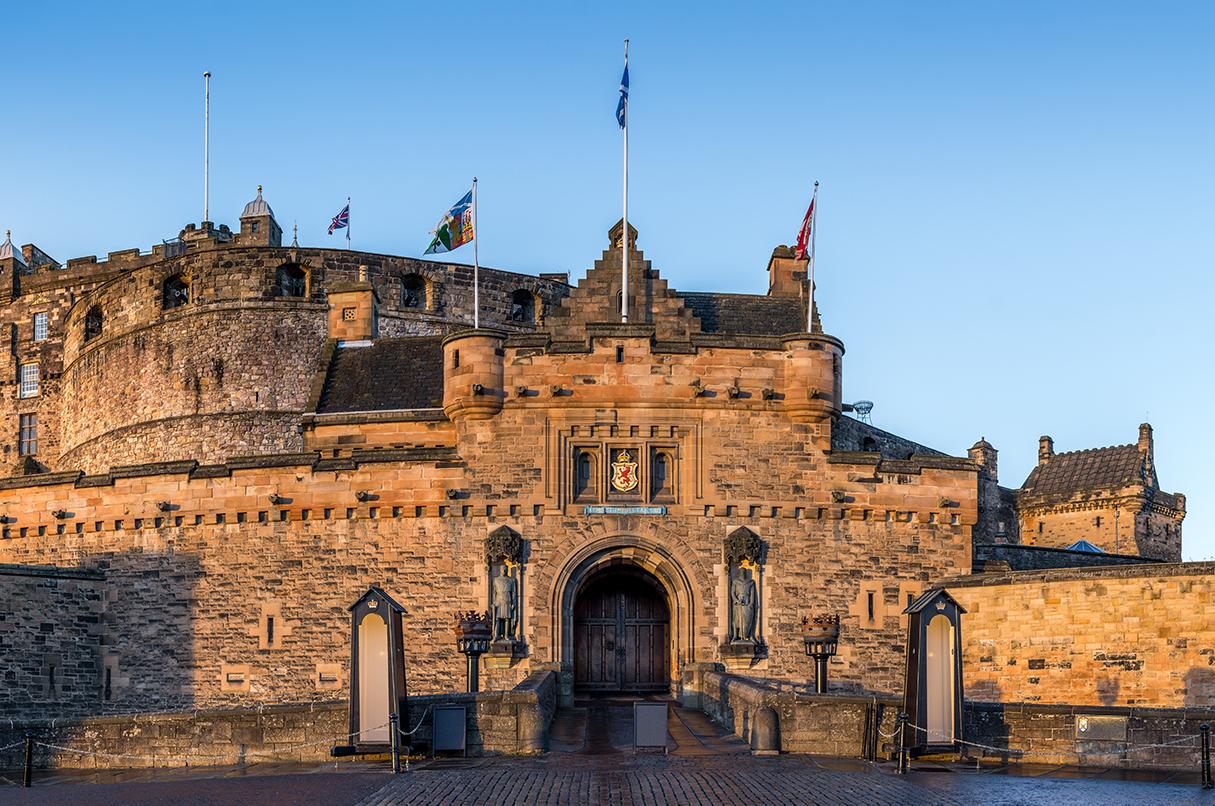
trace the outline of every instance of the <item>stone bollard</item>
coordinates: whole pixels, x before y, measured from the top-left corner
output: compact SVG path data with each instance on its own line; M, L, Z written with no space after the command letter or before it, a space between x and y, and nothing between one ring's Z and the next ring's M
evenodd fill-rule
M775 710L769 707L764 707L757 711L753 719L751 737L751 750L753 755L780 755L780 740L778 715Z

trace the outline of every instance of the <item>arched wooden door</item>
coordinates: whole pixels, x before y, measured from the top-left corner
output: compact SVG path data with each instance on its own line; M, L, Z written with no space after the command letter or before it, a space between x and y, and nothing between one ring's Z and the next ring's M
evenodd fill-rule
M578 689L589 691L655 692L669 690L670 616L665 593L655 578L639 569L618 567L601 572L588 581L576 600L574 612L575 683Z

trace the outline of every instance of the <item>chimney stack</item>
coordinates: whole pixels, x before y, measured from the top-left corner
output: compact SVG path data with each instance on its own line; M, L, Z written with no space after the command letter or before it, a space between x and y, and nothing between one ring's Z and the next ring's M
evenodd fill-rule
M968 457L980 467L981 475L994 481L998 479L998 470L997 461L998 451L984 438L982 438L968 450Z
M785 245L780 245L774 249L768 265L769 279L768 295L800 298L804 298L806 290L808 260L799 260L794 257L794 249Z
M1154 443L1152 426L1148 423L1143 423L1139 425L1139 433L1137 446L1140 454L1144 460L1144 474L1146 478L1150 480L1154 473Z
M1054 454L1053 439L1047 435L1042 435L1039 441L1038 462L1039 466L1045 465Z

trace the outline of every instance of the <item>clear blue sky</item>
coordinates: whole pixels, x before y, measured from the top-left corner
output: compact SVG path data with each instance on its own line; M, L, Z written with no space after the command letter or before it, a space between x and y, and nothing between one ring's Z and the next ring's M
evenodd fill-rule
M875 400L874 424L957 454L984 434L1001 452L1002 482L1018 487L1035 460L1038 435L1053 434L1059 451L1130 442L1146 414L1155 426L1161 484L1187 493L1186 558L1215 558L1215 426L1212 422L1215 279L1215 140L1215 7L1208 3L778 3L560 4L243 4L17 4L5 10L0 85L6 119L0 131L0 226L63 259L159 242L201 216L201 72L212 70L212 219L233 225L259 181L285 230L297 219L304 245L326 245L325 226L350 194L355 246L375 251L419 255L437 218L480 176L481 260L518 271L584 271L599 254L620 211L620 137L613 118L624 36L632 38L631 215L646 254L675 288L763 293L770 249L793 238L814 179L822 180L818 249L819 297L825 328L846 342L845 395Z

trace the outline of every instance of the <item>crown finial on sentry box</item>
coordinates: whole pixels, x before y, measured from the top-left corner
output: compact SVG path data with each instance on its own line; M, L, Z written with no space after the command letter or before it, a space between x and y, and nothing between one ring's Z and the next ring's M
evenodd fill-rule
M263 186L259 183L258 187L257 188L257 192L259 196L262 194Z

